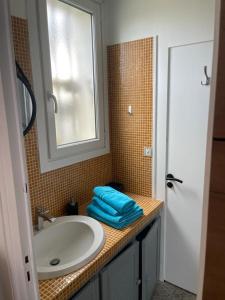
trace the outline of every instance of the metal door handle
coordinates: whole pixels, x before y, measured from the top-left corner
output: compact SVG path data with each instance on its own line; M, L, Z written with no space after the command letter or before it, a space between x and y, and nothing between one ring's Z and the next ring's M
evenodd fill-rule
M56 115L58 112L58 105L57 100L54 94L50 92L48 92L47 95L49 101L53 100L54 104L54 111Z
M176 178L171 174L167 174L166 179L168 181L174 181L178 182L182 184L183 182L183 181L177 178Z

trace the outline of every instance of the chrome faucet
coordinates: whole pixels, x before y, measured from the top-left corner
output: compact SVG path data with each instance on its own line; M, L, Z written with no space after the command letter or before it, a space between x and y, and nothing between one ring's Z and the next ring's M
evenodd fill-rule
M38 220L37 229L39 231L43 229L43 225L45 220L51 223L55 222L56 220L56 218L49 215L49 210L47 210L41 207L38 207L36 208Z

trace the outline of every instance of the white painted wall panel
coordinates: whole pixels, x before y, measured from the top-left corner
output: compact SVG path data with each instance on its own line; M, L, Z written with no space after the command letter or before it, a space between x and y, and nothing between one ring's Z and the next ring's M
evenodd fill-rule
M147 37L158 34L163 37L171 43L185 43L203 40L212 39L213 35L214 13L215 0L140 0L106 0L106 6L107 12L106 17L108 25L108 40L109 44L118 43Z
M26 18L26 0L10 0L10 9L11 15L23 18Z

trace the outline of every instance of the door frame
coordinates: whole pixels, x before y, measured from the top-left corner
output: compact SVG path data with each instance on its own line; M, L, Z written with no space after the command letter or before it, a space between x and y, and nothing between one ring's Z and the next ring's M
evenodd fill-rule
M31 214L28 190L24 146L19 111L17 87L13 48L11 30L11 21L9 11L9 4L7 0L2 0L0 3L0 34L1 38L0 51L1 55L0 66L0 126L1 133L0 154L0 216L2 223L2 231L0 231L0 238L3 243L2 252L5 262L5 268L7 271L8 276L7 284L3 286L5 291L10 298L6 299L27 300L32 299L39 300L37 274L33 254L32 241L33 231L31 221ZM30 281L27 279L30 275Z
M156 183L157 185L157 99L158 79L158 35L152 37L153 39L153 49L152 76L152 80L153 92L152 97L153 101L152 105L153 109L152 114L152 125L153 123L152 130L152 198L156 198L157 190Z
M168 115L169 111L168 109L169 105L168 96L169 52L170 48L183 45L181 44L176 44L172 45L167 45L167 49L158 49L161 53L157 55L161 55L160 62L157 59L157 66L158 70L157 73L158 81L160 80L164 82L160 88L157 84L154 88L156 88L157 110L156 122L157 134L156 141L157 153L155 167L157 164L157 172L155 174L156 179L155 184L155 196L165 203L164 218L162 218L161 241L160 266L160 280L164 282L165 276L165 231L166 227L165 216L167 199L166 198L166 190L165 177L167 169L167 159L168 137ZM214 115L215 92L218 57L220 22L220 8L221 0L216 0L215 5L215 17L214 40L214 52L213 57L212 80L210 96L210 107L208 127L208 141L206 153L206 168L205 173L204 196L204 202L202 222L201 252L199 276L198 290L197 299L200 300L202 296L202 291L204 276L205 249L207 225L208 207L209 180L210 172L210 164L212 144L212 135ZM198 43L207 41L204 40L199 40ZM162 99L166 99L162 105ZM160 68L159 64L164 66ZM187 45L192 43L182 44ZM162 68L164 73L162 75Z
M206 246L207 232L208 214L209 198L210 184L211 162L212 151L213 135L215 108L216 95L217 75L218 64L219 52L220 28L221 0L216 1L215 19L214 42L213 60L212 71L212 80L210 93L209 114L207 138L206 158L205 171L204 197L203 208L202 220L201 247L200 251L201 255L200 257L199 278L197 300L201 300L203 295L204 276L205 268Z

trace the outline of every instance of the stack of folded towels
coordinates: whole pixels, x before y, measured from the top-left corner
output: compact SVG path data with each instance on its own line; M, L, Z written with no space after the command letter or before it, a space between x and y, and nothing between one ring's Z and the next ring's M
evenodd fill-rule
M95 187L93 191L94 195L91 204L88 205L87 210L89 216L99 220L117 229L121 229L128 226L139 218L143 215L143 209L139 206L136 203L133 199L122 193L108 186L98 186L100 187Z

